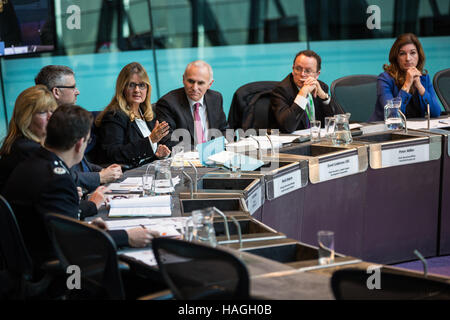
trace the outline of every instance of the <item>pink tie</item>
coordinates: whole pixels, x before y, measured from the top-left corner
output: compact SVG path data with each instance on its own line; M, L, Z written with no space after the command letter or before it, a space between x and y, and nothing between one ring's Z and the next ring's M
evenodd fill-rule
M202 125L199 112L200 103L195 103L194 106L194 121L195 131L197 138L197 142L199 143L203 143L205 142Z

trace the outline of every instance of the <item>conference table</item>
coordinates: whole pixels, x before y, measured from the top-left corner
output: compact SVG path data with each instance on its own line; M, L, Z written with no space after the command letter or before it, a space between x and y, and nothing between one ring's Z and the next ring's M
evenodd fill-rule
M371 265L381 265L385 268L392 268L385 265L416 259L415 250L427 257L448 253L450 245L449 215L450 197L448 197L450 152L448 141L449 128L410 130L406 134L403 130L387 131L378 124L364 124L351 144L336 146L326 139L317 143L305 142L291 142L276 150L267 150L261 155L266 170L260 169L253 172L243 172L237 177L224 168L210 167L196 167L198 183L197 192L192 192L190 179L183 178L172 195L172 217L188 217L193 210L215 205L223 211L239 217L242 223L253 225L249 234L243 234L241 244L234 233L229 242L218 236L220 247L238 254L248 267L252 285L251 294L257 297L288 299L333 299L329 281L333 271L343 268L366 268ZM318 230L332 230L335 234L335 249L337 253L335 264L328 266L319 266L317 260L317 234ZM122 258L158 279L157 265L151 266L125 255L134 249L127 249L120 252ZM125 172L124 177L141 177L148 167L144 166ZM276 254L278 248L290 248L291 252L285 257ZM190 177L194 176L194 168L185 165L184 170ZM297 283L312 290L298 290ZM108 220L107 211L103 210L101 214ZM274 292L280 292L276 297L272 296Z

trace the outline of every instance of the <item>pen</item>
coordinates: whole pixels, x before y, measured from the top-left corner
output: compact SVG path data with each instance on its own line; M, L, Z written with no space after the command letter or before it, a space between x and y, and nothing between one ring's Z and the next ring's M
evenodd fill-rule
M448 122L440 120L438 121L439 123L448 124Z
M139 225L144 229L146 229L146 227L142 224Z

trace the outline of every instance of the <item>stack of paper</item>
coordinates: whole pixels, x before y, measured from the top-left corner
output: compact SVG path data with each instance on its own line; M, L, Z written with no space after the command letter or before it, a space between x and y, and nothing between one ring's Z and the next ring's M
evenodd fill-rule
M110 201L110 208L109 217L134 216L171 216L171 196L167 195L165 196L161 196L147 197L127 199L115 199Z
M159 218L155 219L143 218L139 218L115 220L109 220L105 221L109 230L126 229L134 228L143 226L148 229L155 230L159 232L161 237L177 237L181 235L179 231L183 230L185 226L188 217L175 217L171 218Z
M128 178L127 178L123 181L119 183L112 183L108 185L108 188L112 191L110 192L116 193L137 192L141 190L142 182L142 178L140 177L130 177Z
M422 120L416 121L408 120L407 123L408 129L427 129L428 125L428 121L426 120ZM446 118L442 119L434 119L430 120L430 128L436 128L449 127L450 125L450 119Z
M233 152L227 151L223 151L210 156L209 155L208 159L213 161L226 167L230 168L232 164L239 165L242 171L251 171L255 170L264 165L263 161L241 154ZM237 156L239 159L239 161L236 160Z

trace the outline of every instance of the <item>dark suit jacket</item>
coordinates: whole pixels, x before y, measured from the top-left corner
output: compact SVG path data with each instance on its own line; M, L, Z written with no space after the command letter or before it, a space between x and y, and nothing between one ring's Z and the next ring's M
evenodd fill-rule
M77 219L79 214L82 219L87 214L80 211L80 203L75 183L65 163L53 153L41 147L34 155L20 163L11 174L3 191L4 196L11 205L19 224L26 244L34 261L39 264L48 259L54 258L52 247L46 229L44 218L47 213L57 213ZM109 232L118 245L126 245L129 240L125 231L119 230L121 232L113 231ZM95 206L93 202L85 202Z
M11 173L16 167L18 164L34 155L40 148L40 144L36 142L25 137L18 137L14 142L11 147L10 153L1 157L0 162L0 190L2 189L9 177Z
M271 107L277 121L280 130L284 132L290 133L296 130L306 129L306 119L307 115L305 111L297 105L294 101L299 91L295 83L294 83L292 74L290 74L273 89L271 96ZM327 106L319 97L313 98L316 120L321 121L321 126L324 127L324 118L328 116L333 116L334 112L331 100ZM324 92L328 92L328 86L319 80L319 82Z
M103 164L113 164L111 163L125 164L134 167L138 166L156 159L148 137L144 137L141 132L135 121L132 122L124 112L120 111L115 112L109 111L103 116L101 124L98 131L99 137L96 148L99 148L97 155L96 163ZM150 131L152 131L156 120L155 119L147 123Z
M84 171L84 169L81 162L73 166L70 170L77 186L87 189L88 192L94 191L100 184L100 176L99 172L104 168L95 164L91 163L84 157L82 161L84 161L89 171Z
M0 190L2 189L12 172L17 166L21 162L33 156L40 148L40 144L34 141L24 137L18 137L11 147L11 153L0 158ZM98 172L82 172L74 166L71 170L76 185L85 188L89 191L92 191L100 185L100 178ZM88 162L91 171L100 171L102 168Z
M169 92L158 100L156 104L156 116L160 123L161 122L166 121L170 127L170 133L160 142L167 145L170 147L177 144L179 141L171 141L171 136L174 130L179 129L186 129L189 131L191 138L191 146L195 145L194 139L195 135L194 126L194 121L186 94L183 87ZM228 127L228 124L226 120L226 116L223 110L223 100L222 96L219 92L212 90L207 90L204 96L204 103L206 107L209 126L208 130L214 128L220 130L223 135ZM210 133L208 138L211 138Z

